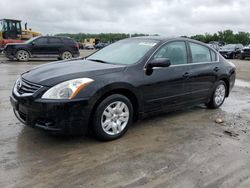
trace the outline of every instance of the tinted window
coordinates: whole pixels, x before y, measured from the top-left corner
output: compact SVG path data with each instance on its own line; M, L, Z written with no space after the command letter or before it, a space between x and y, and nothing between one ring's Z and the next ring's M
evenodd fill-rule
M210 50L206 47L205 46L193 43L190 43L190 47L192 55L192 62L194 63L211 62L211 59Z
M185 64L187 64L187 55L186 46L185 42L172 42L170 43L169 43L164 46L155 54L154 58L168 58L171 62L172 65Z
M69 44L75 44L74 40L66 38L63 38L63 42Z
M49 38L49 42L53 44L59 44L63 42L58 38Z
M41 38L39 38L34 41L36 44L41 45L47 44L48 42L47 38L43 37Z
M217 61L217 56L215 52L211 50L210 49L211 55L211 57L213 62L216 61Z

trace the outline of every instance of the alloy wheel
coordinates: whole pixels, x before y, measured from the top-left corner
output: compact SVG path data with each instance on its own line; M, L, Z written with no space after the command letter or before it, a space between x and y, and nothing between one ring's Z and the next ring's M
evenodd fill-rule
M27 51L21 50L19 51L18 51L17 55L17 59L21 61L27 61L29 57L29 55Z
M72 54L69 52L65 52L62 54L62 58L63 60L66 59L71 59L72 58Z
M225 98L226 90L225 86L223 85L225 84L222 84L218 85L215 91L214 97L214 101L218 106L222 104Z
M112 103L106 107L102 114L101 121L101 125L104 132L109 135L116 135L120 133L124 130L128 123L129 119L129 109L127 105L123 102L121 101L117 101Z

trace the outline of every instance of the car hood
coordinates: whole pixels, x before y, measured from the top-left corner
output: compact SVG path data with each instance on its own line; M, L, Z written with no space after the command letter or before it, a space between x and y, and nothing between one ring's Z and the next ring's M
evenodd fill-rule
M61 61L60 61L43 65L34 68L22 74L22 78L28 81L45 86L53 86L64 81L71 80L69 79L84 78L92 78L99 75L112 73L115 72L122 71L127 67L124 65L117 65L113 64L101 63L80 59L75 60Z
M10 43L6 44L6 47L9 46L17 46L18 44L18 46L27 44L25 43Z
M231 52L235 50L232 49L220 49L219 52Z

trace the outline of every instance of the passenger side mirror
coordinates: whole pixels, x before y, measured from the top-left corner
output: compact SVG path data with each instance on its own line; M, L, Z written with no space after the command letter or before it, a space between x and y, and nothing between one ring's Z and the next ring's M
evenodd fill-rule
M169 67L171 65L171 61L167 58L157 58L152 60L147 64L147 68L150 69L152 69L154 67Z

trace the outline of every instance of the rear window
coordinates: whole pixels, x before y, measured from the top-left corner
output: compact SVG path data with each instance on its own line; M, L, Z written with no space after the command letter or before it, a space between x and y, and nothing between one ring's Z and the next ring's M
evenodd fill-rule
M74 44L77 43L73 40L68 38L64 38L62 39L64 43L70 44Z
M190 43L190 47L192 55L192 62L195 63L200 63L211 62L211 60L210 49L202 45L194 43Z
M49 42L55 44L61 44L62 43L61 39L57 38L49 38Z

